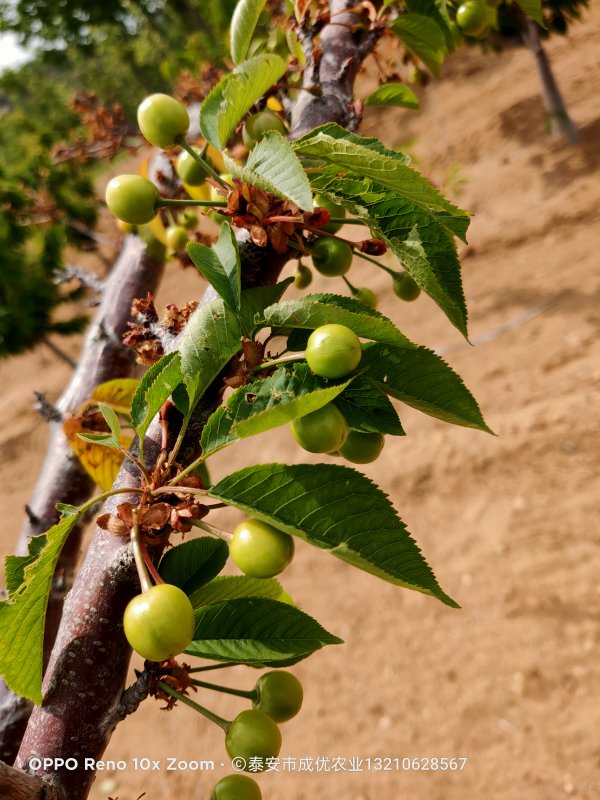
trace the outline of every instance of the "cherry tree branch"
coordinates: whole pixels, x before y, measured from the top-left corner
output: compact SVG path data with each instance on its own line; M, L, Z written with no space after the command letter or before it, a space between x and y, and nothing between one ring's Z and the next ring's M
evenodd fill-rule
M136 297L155 290L163 273L163 261L150 256L144 243L139 238L130 236L125 239L122 251L106 281L101 303L84 341L78 365L48 420L50 431L47 453L31 500L26 509L27 515L17 547L17 555L26 554L30 537L44 532L58 521L57 502L79 505L89 498L94 490L94 483L73 453L62 429L63 418L76 411L91 395L95 386L107 380L130 375L135 365L131 352L120 341L130 319L131 302ZM56 571L46 619L45 642L45 664L49 656L59 625L65 595L72 585L84 527L83 522L74 528L61 554ZM32 708L29 702L13 694L0 678L0 760L13 763Z

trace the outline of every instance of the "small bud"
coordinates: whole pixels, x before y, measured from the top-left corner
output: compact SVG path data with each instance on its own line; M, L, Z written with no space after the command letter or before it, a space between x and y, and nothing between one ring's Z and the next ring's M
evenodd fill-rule
M123 520L116 516L111 514L104 514L97 518L97 524L101 529L106 530L113 535L118 536L125 537L129 535L129 528Z

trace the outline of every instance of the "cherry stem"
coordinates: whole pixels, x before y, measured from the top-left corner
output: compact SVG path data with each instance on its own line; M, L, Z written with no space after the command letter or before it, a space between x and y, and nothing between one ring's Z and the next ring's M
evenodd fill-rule
M191 524L213 535L223 539L230 540L234 537L232 534L216 526L199 519L190 520Z
M184 136L180 136L177 141L188 153L193 159L202 165L205 170L216 182L229 191L231 187L212 167L204 156L208 148L208 143L204 148L200 156L187 141Z
M354 254L375 265L389 274L395 278L401 275L401 273L390 268L374 259L359 251L353 248Z
M148 551L145 543L142 537L140 537L140 549L146 566L155 583L158 584L163 584L164 581L158 572L152 560Z
M239 662L229 662L225 663L220 663L208 665L203 666L189 669L188 672L191 674L220 669L237 666L243 666L243 664Z
M226 732L228 731L231 724L231 721L226 720L200 705L171 687L163 681L160 681L158 685L161 690L193 709L218 725Z
M184 438L192 415L188 415L183 419L179 433L169 456L166 465L167 475L174 462L183 443Z
M279 357L262 363L251 370L251 373L260 372L271 367L304 359L305 357L305 352L303 352Z
M150 485L151 481L150 475L144 466L140 459L133 455L133 453L126 448L120 445L119 450L123 453L124 457L131 461L139 470L144 479L146 487Z
M134 558L141 586L142 592L147 592L151 587L151 583L144 559L141 541L139 525L136 523L132 526L130 535Z
M345 275L342 276L342 277L348 287L353 295L355 295L358 293L358 289L349 281Z
M207 490L193 487L182 487L176 486L171 482L164 486L157 488L152 491L152 495L171 494L175 493L180 494L188 494L194 496L207 496L208 494ZM174 481L183 476L183 471L172 480Z
M357 218L335 217L330 217L329 223L337 223L355 225L360 225L368 228L369 227L365 221Z
M256 690L241 690L228 687L199 680L192 680L192 685L205 688L223 693L245 698L254 701L258 698L258 694Z
M304 229L320 237L326 237L338 240L347 244L351 247L357 246L355 245L358 243L351 240L348 240L335 234L308 225L304 225Z
M175 199L159 197L157 204L160 207L172 206L179 207L193 206L206 207L214 207L227 208L227 201L205 201L189 199Z

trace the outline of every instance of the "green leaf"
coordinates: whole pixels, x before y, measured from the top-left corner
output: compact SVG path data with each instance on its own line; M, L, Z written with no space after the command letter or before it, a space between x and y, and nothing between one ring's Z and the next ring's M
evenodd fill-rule
M516 0L517 4L533 19L544 28L547 27L545 23L542 8L542 0Z
M333 401L343 415L351 429L363 432L375 432L400 436L405 435L396 411L386 394L372 382L359 376Z
M400 83L387 83L382 85L364 100L364 106L395 106L412 109L418 109L420 104L417 96L406 84Z
M411 51L424 63L436 78L440 78L440 67L444 60L446 52L446 41L444 33L437 23L429 17L420 14L411 13L397 17L391 28Z
M390 582L434 596L450 606L457 607L456 603L442 591L425 559L385 494L361 473L344 466L320 464L294 465L268 464L246 468L227 476L209 490L210 496L238 508L312 544L353 565Z
M305 363L291 367L281 367L271 376L240 388L230 396L225 407L218 408L209 419L203 430L201 441L203 454L207 456L221 449L234 441L268 431L321 408L343 392L350 382L333 385L313 374Z
M235 313L239 312L241 308L241 270L239 250L234 232L229 222L223 221L219 239L211 248L195 241L187 244L187 252L197 268L215 289L226 305Z
M131 416L132 424L140 440L143 441L148 428L157 413L183 379L181 367L181 360L178 353L171 353L166 355L150 367L143 377L133 397L131 405Z
M278 303L265 309L263 320L265 326L273 328L296 328L315 329L325 324L334 323L342 324L354 331L358 336L402 347L417 347L398 330L391 320L380 313L351 298L336 295L316 294L299 299Z
M231 174L252 185L274 194L306 211L313 211L313 203L311 187L305 171L290 144L278 131L268 131L251 152L245 166L241 166L238 162L224 154L225 163Z
M444 34L446 45L453 50L454 40L450 18L447 7L446 0L405 0L408 11L430 17L440 28Z
M99 433L77 433L78 439L117 450L121 449L120 443L116 441L112 433L111 434Z
M257 666L282 666L295 663L328 644L340 644L341 640L329 633L315 620L294 606L271 599L261 598L240 598L205 606L196 611L196 630L193 640L186 650L187 654L218 661L232 661Z
M100 411L111 431L113 441L118 445L119 439L121 435L121 425L117 413L109 406L102 402L98 402L98 408Z
M0 650L0 671L8 687L16 694L26 698L39 705L42 700L43 643L46 611L55 568L63 546L79 518L79 514L74 514L63 519L41 536L30 542L29 555L20 558L11 557L7 569L7 585L12 590L9 599L0 603L0 640L3 644Z
M377 139L361 137L347 131L335 123L326 123L293 143L294 150L300 155L321 159L336 169L329 171L328 183L342 171L346 171L359 182L364 178L371 178L374 193L391 190L396 201L402 199L408 201L435 218L451 232L466 241L466 232L470 221L469 214L451 203L419 173L408 165L410 160L405 154L387 149ZM331 189L319 188L332 193L332 199L344 203L344 197L337 193L333 184ZM378 212L371 215L374 219L379 219ZM319 176L315 175L312 182L319 181ZM363 218L367 218L369 214L362 214ZM387 191L388 198L393 199Z
M276 54L262 54L248 60L236 67L235 71L226 75L211 91L202 105L200 113L200 130L205 139L218 149L223 149L231 135L241 120L263 94L284 75L286 68L285 62Z
M229 553L228 546L224 541L210 537L199 537L183 543L167 551L160 562L159 573L165 582L178 586L189 596L214 579L222 570L227 560Z
M364 348L361 366L368 367L366 375L377 383L381 390L420 411L447 422L492 433L483 418L477 403L459 376L439 355L424 347L411 350L395 348L379 345Z
M244 290L241 296L241 312L238 316L225 306L220 298L200 307L191 317L183 332L180 349L182 370L192 408L219 373L240 348L242 334L251 334L256 316L261 314L265 306L276 301L294 279L289 279L274 286L262 287Z
M239 0L232 15L231 28L231 56L234 64L239 64L245 59L257 24L265 4L266 0Z
M463 335L467 338L467 313L456 246L448 225L445 225L441 215L433 213L416 203L400 196L366 178L339 177L334 167L326 167L320 175L313 177L312 183L316 189L336 194L336 201L348 206L356 216L365 219L374 235L384 240L419 286L435 301L451 322Z
M286 603L293 604L292 600L275 578L261 579L244 576L234 576L227 575L217 577L193 593L190 598L195 609L200 607L233 599L245 597L259 597L271 599Z

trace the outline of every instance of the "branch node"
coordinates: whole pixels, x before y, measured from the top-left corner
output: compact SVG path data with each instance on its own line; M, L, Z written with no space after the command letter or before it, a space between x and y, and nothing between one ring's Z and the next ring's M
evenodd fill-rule
M35 391L34 394L36 402L34 404L34 408L42 417L47 422L62 422L63 417L60 411L52 404L48 400L43 393Z

